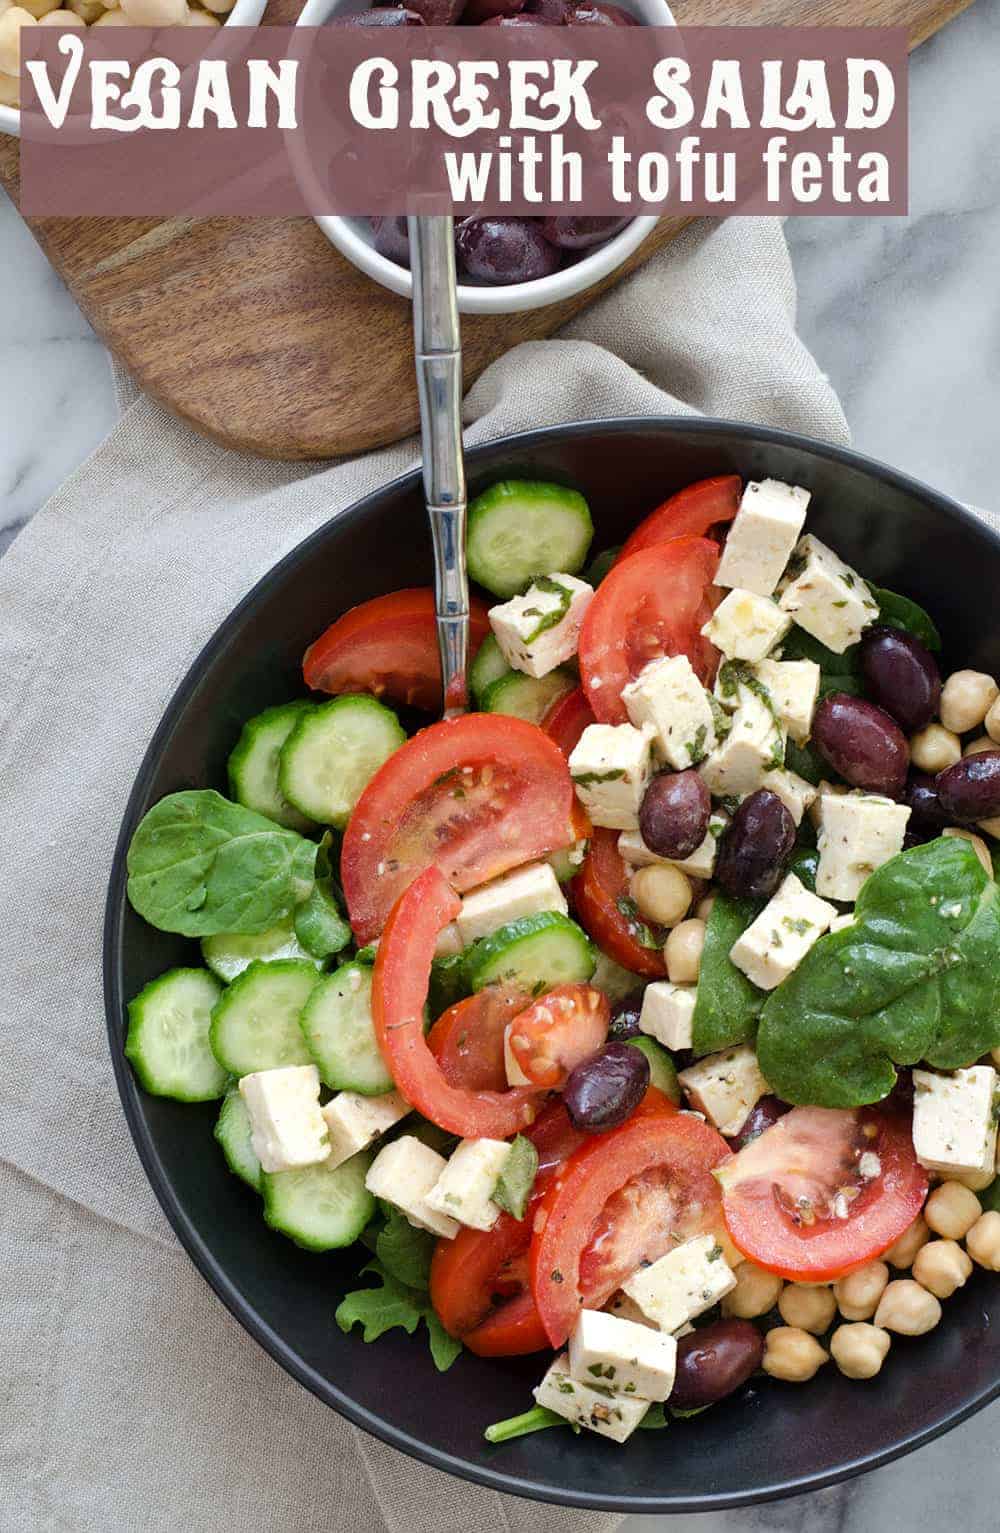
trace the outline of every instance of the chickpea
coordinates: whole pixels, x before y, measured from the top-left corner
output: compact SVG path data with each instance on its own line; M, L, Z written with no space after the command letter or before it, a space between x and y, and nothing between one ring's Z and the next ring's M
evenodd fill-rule
M205 10L188 6L186 26L195 26L217 28L220 24L218 18Z
M1000 697L991 706L984 721L987 733L995 743L1000 743Z
M964 1237L981 1215L982 1209L978 1199L970 1189L953 1180L949 1180L942 1183L932 1191L926 1202L923 1212L925 1220L931 1231L950 1240L958 1240Z
M987 1211L979 1218L966 1235L966 1248L969 1254L976 1263L992 1271L1000 1271L1000 1212Z
M917 1252L929 1239L929 1229L922 1215L918 1215L913 1222L884 1254L884 1260L892 1266L905 1269L911 1267Z
M992 676L972 670L962 670L952 674L943 685L939 713L941 721L945 728L959 734L966 733L983 724L987 714L1000 695L1000 688Z
M56 27L62 29L82 28L86 26L85 22L71 10L59 8L48 12L40 21L39 25L49 27Z
M765 1350L762 1364L763 1370L772 1377L789 1382L805 1382L812 1378L818 1370L828 1359L828 1354L810 1333L797 1327L781 1326L770 1329L765 1338Z
M121 27L136 26L135 22L129 20L120 9L105 11L93 24L93 28L104 27Z
M936 775L961 759L962 749L958 736L937 723L931 723L910 738L910 752L912 764L919 769Z
M925 1334L937 1325L941 1317L941 1307L937 1298L912 1279L898 1279L889 1283L884 1292L875 1313L874 1326L904 1335L915 1336Z
M938 1299L948 1299L958 1288L963 1286L973 1269L973 1263L967 1254L954 1239L932 1240L919 1251L913 1265L913 1275L918 1282Z
M78 15L85 24L89 25L95 22L103 13L105 8L100 0L65 0L68 8Z
M669 981L677 984L694 984L698 981L706 931L706 922L696 918L689 918L682 921L672 929L665 945L664 953Z
M158 27L174 25L185 25L187 20L187 0L124 0L120 8L127 15L129 25L143 27Z
M38 22L48 13L57 8L58 0L18 0L20 7L29 12Z
M715 893L706 896L699 901L696 907L695 912L696 917L707 924L711 915L715 902Z
M234 0L200 0L206 9L214 13L221 14L225 13L232 9Z
M10 76L0 73L0 105L18 107L20 99L19 80L16 76Z
M972 755L996 749L996 743L987 735L983 735L965 746L963 750L963 756L968 757Z
M736 1286L722 1299L722 1311L727 1316L744 1319L753 1319L765 1314L775 1306L783 1286L783 1279L757 1266L749 1260L744 1260L735 1268Z
M0 72L12 76L18 76L20 64L20 32L24 27L37 25L35 17L19 5L13 5L0 16Z
M837 1305L832 1289L826 1286L818 1287L790 1282L783 1290L778 1301L779 1312L788 1326L819 1335L828 1329L836 1313Z
M830 1342L831 1354L839 1370L845 1377L857 1380L870 1379L878 1373L891 1345L891 1338L888 1332L874 1325L863 1323L854 1323L840 1326L833 1332Z
M633 874L630 887L641 918L660 926L670 928L676 927L686 916L692 902L692 886L685 874L678 869L667 864L655 864L640 868Z
M957 827L948 827L943 831L942 835L965 839L970 843L989 878L993 878L993 867L991 855L985 843L982 838L963 828Z
M889 1269L883 1261L873 1261L834 1283L833 1291L841 1313L845 1319L853 1322L869 1320L874 1313L883 1292L889 1280Z

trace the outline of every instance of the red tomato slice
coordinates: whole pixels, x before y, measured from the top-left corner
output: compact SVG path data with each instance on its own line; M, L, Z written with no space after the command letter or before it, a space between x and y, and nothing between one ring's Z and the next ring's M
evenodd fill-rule
M529 1005L530 995L524 989L502 985L494 985L456 1003L438 1018L427 1036L427 1044L450 1084L473 1090L504 1091L507 1085L504 1051L504 1033L508 1023Z
M724 1138L696 1117L681 1113L639 1112L617 1129L593 1139L574 1153L556 1174L536 1214L530 1259L532 1292L551 1346L560 1347L572 1331L581 1307L601 1308L626 1278L642 1264L656 1260L677 1242L721 1225L721 1193L711 1170L729 1154Z
M716 525L731 522L736 516L742 493L742 482L739 476L728 475L705 479L692 484L670 497L643 520L623 545L616 563L642 550L687 535L706 537Z
M510 1051L520 1070L532 1084L548 1089L561 1088L573 1068L596 1052L606 1040L610 1019L610 1003L603 993L590 985L577 983L558 986L517 1014L507 1025L507 1038Z
M304 680L310 689L336 694L362 691L429 711L440 711L442 703L440 665L433 590L426 588L408 588L362 603L337 620L307 649L303 661ZM470 660L489 631L487 605L474 596L470 602Z
M567 758L579 742L586 727L596 722L595 717L583 688L579 687L557 699L546 713L541 722L541 728L558 746Z
M430 969L438 934L458 913L461 903L437 868L432 866L420 874L394 905L380 941L373 970L372 1015L377 1042L400 1093L421 1113L442 1128L465 1137L508 1138L524 1129L535 1118L538 1088L516 1088L503 1091L467 1090L450 1083L428 1046L423 1030L423 1008L427 997Z
M619 902L628 896L628 875L626 866L617 849L618 832L595 826L591 835L589 848L580 871L570 885L575 913L590 936L605 953L617 963L637 974L652 978L662 978L666 972L661 949L647 947L637 938L638 924L620 906Z
M399 896L426 867L436 865L456 890L465 891L520 865L569 844L573 790L564 756L537 726L507 715L473 713L428 726L395 752L368 783L351 816L342 846L341 877L352 926L360 945L374 940Z
M909 1115L887 1108L848 1110L796 1107L739 1152L720 1171L726 1225L737 1247L757 1264L793 1281L829 1282L880 1256L916 1218L927 1196L928 1177L914 1156ZM877 1158L879 1168L875 1176L863 1177L858 1162L866 1152Z
M706 686L713 681L719 654L699 632L711 611L712 585L720 557L718 546L706 538L686 536L645 549L616 564L600 584L584 618L579 643L579 659L582 682L592 709L598 721L614 724L627 722L627 714L621 691L653 658L685 654Z

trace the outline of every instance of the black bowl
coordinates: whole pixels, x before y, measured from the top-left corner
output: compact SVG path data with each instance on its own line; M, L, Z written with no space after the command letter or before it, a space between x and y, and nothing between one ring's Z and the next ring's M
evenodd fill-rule
M164 793L191 786L224 786L226 757L246 717L301 692L300 656L309 641L340 612L371 595L431 580L431 560L418 474L413 472L365 499L305 541L251 591L208 644L174 697L152 742L128 803L111 878L105 937L106 1002L112 1058L127 1119L154 1192L192 1259L235 1317L298 1380L356 1424L429 1464L500 1490L574 1506L652 1513L734 1506L816 1488L886 1462L953 1426L1000 1394L1000 1313L1000 1288L981 1274L947 1303L940 1328L922 1339L895 1341L883 1375L871 1383L848 1382L829 1365L812 1384L798 1388L761 1378L726 1403L662 1432L639 1432L624 1449L593 1436L552 1430L492 1449L481 1437L486 1424L528 1408L540 1360L485 1361L465 1354L443 1378L434 1371L424 1340L395 1331L368 1347L333 1324L334 1305L360 1265L359 1252L310 1255L264 1227L256 1197L228 1173L210 1135L217 1110L150 1098L139 1091L123 1057L124 1001L171 964L197 961L193 944L146 927L125 902L125 848L139 817ZM1000 673L996 594L1000 587L1000 541L954 503L893 471L848 452L775 431L696 420L632 419L543 430L474 449L468 463L472 491L506 474L536 475L577 484L593 507L597 549L619 543L642 516L674 490L700 477L726 472L791 480L814 491L809 525L875 582L909 594L933 612L945 637L946 661Z

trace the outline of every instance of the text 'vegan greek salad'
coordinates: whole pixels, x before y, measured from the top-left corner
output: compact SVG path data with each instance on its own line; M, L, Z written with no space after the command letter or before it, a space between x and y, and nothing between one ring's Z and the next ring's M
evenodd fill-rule
M477 711L434 724L441 688L431 591L405 590L364 603L333 624L304 656L305 696L247 722L229 761L229 799L210 789L172 793L141 820L128 855L130 901L152 925L201 940L203 966L171 970L130 1003L126 1052L145 1090L185 1101L222 1100L215 1136L231 1169L261 1195L267 1225L316 1252L362 1243L361 1285L335 1311L342 1329L426 1328L439 1369L460 1355L542 1354L533 1410L487 1429L492 1442L563 1422L616 1440L719 1401L760 1369L778 1380L807 1381L830 1359L852 1380L877 1375L894 1339L928 1332L975 1264L1000 1271L1000 1184L995 1181L1000 1020L1000 907L988 841L1000 833L1000 694L992 676L962 669L941 680L935 624L913 601L872 586L805 528L806 489L721 476L681 490L585 570L593 528L584 497L559 485L509 480L482 493L469 508L469 570L498 603L473 602L471 687Z

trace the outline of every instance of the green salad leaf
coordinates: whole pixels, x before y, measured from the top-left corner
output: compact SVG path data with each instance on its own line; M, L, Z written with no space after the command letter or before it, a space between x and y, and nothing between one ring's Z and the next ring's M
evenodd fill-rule
M692 1047L696 1055L710 1054L746 1041L752 1037L766 997L729 959L732 946L761 910L763 902L733 899L720 890L716 892L705 935L692 1028Z
M374 1249L379 1262L388 1275L407 1287L424 1291L428 1289L430 1266L436 1240L429 1231L418 1229L412 1225L398 1208L385 1203L386 1222L376 1236Z
M894 1086L897 1066L923 1062L946 1071L966 1066L1000 1042L1000 896L969 845L958 838L943 838L901 853L871 875L860 893L853 925L819 940L793 974L765 1001L756 1045L761 1068L775 1093L791 1103L846 1108L882 1100Z
M786 741L785 750L785 766L787 770L794 772L814 786L818 786L821 781L832 776L832 770L810 743L800 746L789 737Z
M364 1342L374 1342L391 1329L401 1328L412 1336L422 1321L426 1324L432 1358L439 1371L446 1371L461 1353L463 1344L446 1334L432 1307L426 1293L403 1284L389 1273L379 1260L366 1264L361 1275L370 1274L380 1281L381 1286L358 1289L345 1296L335 1312L335 1321L342 1331L349 1332L356 1323L362 1325Z
M199 938L222 933L250 934L263 932L290 916L297 904L308 898L314 884L317 844L259 814L228 800L214 790L188 790L168 795L146 814L133 835L127 858L129 898L135 910L155 928Z
M493 1192L493 1200L516 1219L523 1220L538 1169L539 1157L535 1145L525 1136L518 1134L514 1140Z
M333 891L331 879L318 879L308 898L296 908L294 915L295 935L303 947L315 958L325 959L341 952L352 940L351 927L339 907Z
M869 586L870 592L879 605L881 623L901 629L912 634L923 642L932 652L940 651L942 644L940 634L933 620L923 608L909 598L876 586Z
M783 660L810 660L819 665L821 673L819 695L821 699L834 692L843 692L853 695L861 695L863 691L857 646L851 646L842 654L836 654L802 628L794 626L782 643L781 656Z

